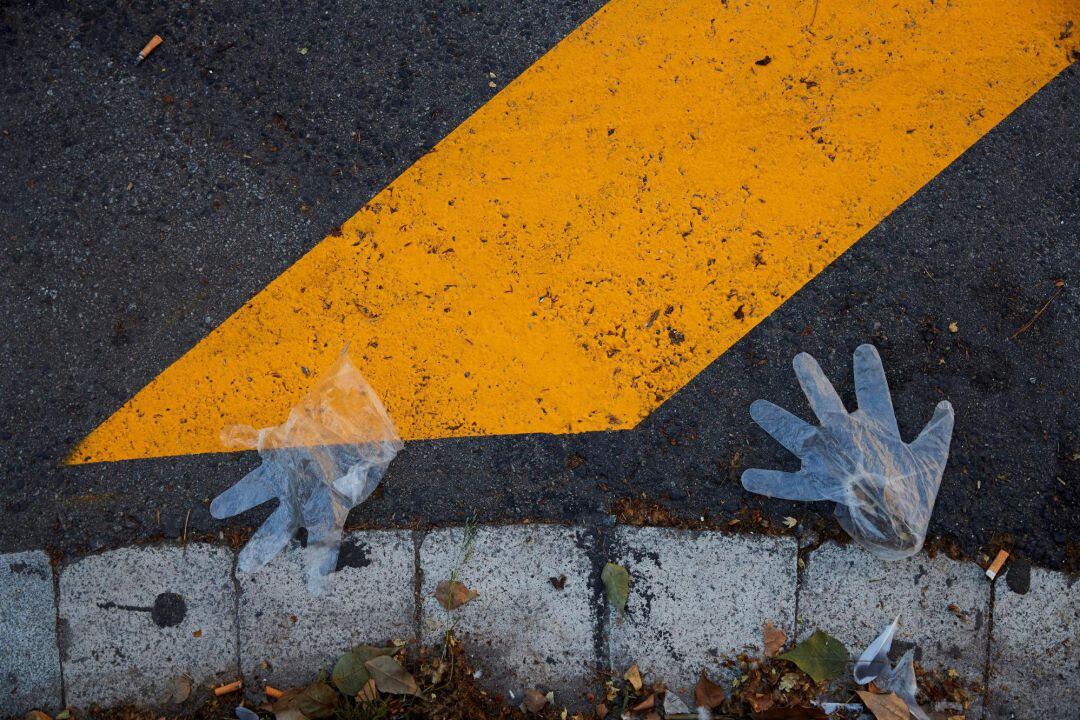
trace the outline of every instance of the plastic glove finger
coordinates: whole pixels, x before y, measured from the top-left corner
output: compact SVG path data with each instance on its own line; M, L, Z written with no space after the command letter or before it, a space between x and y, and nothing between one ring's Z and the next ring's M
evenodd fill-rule
M813 411L820 422L824 425L830 415L847 413L839 396L830 382L824 374L816 360L807 353L799 353L793 360L793 367L801 387Z
M742 475L741 481L744 488L751 492L781 499L807 501L821 500L820 494L814 483L808 481L808 476L801 472L794 473L774 470L758 469L754 468L746 470Z
M930 421L910 447L913 453L923 458L933 459L944 465L948 455L954 423L954 411L949 401L942 401L936 406L935 411Z
M284 548L295 534L298 526L294 517L289 508L283 505L278 507L255 533L239 554L238 565L242 571L250 573L260 569Z
M895 414L886 377L880 356L876 348L871 343L858 346L854 354L854 368L855 390L859 409L882 426L893 435L899 437Z
M340 547L342 528L338 527L308 528L308 541L306 563L309 577L326 576L336 570Z
M217 496L212 502L210 508L211 515L217 519L228 518L246 511L273 498L275 494L270 473L265 465L260 465L232 486Z
M750 414L752 419L770 435L788 450L797 456L801 456L803 450L808 442L817 435L817 429L786 410L768 401L762 400L757 400L750 405Z

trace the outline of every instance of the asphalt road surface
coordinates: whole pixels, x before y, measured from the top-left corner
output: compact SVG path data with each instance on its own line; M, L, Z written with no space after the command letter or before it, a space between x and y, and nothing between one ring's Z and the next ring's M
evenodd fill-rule
M256 10L244 3L136 4L9 3L0 14L0 200L3 369L0 373L0 552L41 547L75 553L184 533L216 533L227 525L209 517L208 501L259 462L252 452L64 466L62 460L77 442L599 7L599 2L517 3L264 4ZM801 520L796 532L832 515L830 506L786 503L747 494L737 480L744 467L793 468L794 460L748 419L749 402L764 397L809 418L789 362L800 350L814 354L852 407L851 352L862 342L874 342L883 356L903 436L914 437L943 397L957 408L952 450L930 531L969 555L1008 536L1018 551L1040 564L1076 570L1080 429L1076 276L1080 246L1080 78L1074 64L1053 80L632 431L558 435L533 434L410 442L395 461L380 491L350 517L354 524L377 527L459 523L473 515L486 522L533 520L604 522L616 508L627 517L655 505L653 521L760 527L754 509L776 530L786 515ZM135 68L132 56L155 31L168 39L150 60ZM231 520L229 527L258 525L270 507Z

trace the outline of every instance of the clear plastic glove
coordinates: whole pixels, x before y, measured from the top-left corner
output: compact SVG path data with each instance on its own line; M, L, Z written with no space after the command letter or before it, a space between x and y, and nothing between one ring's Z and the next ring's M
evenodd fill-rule
M835 514L843 528L855 541L882 559L893 560L916 554L922 546L948 455L954 419L951 403L940 401L929 423L910 446L901 440L880 356L873 345L863 344L854 353L854 373L858 409L850 414L815 359L803 352L792 360L796 376L821 426L816 428L772 403L760 399L751 404L750 413L755 422L802 461L802 468L796 473L750 468L742 476L743 487L752 492L783 499L808 501L829 500L836 502Z
M872 682L885 692L893 692L905 702L911 714L918 720L930 720L917 701L918 689L913 665L914 651L909 649L893 667L888 657L899 623L899 615L867 648L855 662L853 674L856 682L861 685L866 685Z
M349 510L364 501L376 488L387 467L403 445L381 401L349 359L344 352L280 426L256 430L248 426L229 426L222 431L222 441L230 447L259 450L262 464L213 500L210 511L218 519L234 516L276 497L280 504L239 553L239 568L246 573L258 570L286 546L300 528L307 529L306 565L308 591L318 595L325 587L328 575L335 570L343 527Z

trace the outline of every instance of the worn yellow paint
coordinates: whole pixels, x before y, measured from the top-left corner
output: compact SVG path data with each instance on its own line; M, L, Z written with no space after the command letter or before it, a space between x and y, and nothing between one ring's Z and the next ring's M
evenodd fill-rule
M1069 63L1060 33L1071 12L1068 0L997 2L962 0L748 2L707 0L614 0L533 65L352 217L116 412L72 453L71 463L220 451L219 430L228 424L276 425L347 342L406 439L533 432L563 432L631 428Z

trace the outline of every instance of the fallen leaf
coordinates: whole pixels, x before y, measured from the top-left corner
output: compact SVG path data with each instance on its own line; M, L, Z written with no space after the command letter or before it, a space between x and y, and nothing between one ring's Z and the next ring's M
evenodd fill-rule
M815 631L809 638L797 644L795 648L788 652L778 656L781 659L791 661L818 683L837 677L843 673L848 659L848 652L840 641L819 630Z
M273 711L278 720L298 720L297 712L301 718L320 718L329 717L335 714L337 710L340 696L328 684L320 680L306 687L287 691L273 703Z
M371 702L377 699L378 693L374 679L370 678L361 690L356 696L358 701L362 701Z
M793 672L791 673L786 673L782 675L777 685L778 689L782 692L789 692L797 686L800 678L799 674Z
M790 707L782 706L775 706L755 715L755 720L826 720L829 716L822 707L816 706L794 706Z
M894 693L880 694L859 690L857 692L860 698L877 720L909 720L910 712L906 702Z
M308 720L305 715L295 708L288 708L281 711L273 711L276 720Z
M646 698L630 709L634 712L642 712L646 710L651 710L655 705L655 694L649 694Z
M24 715L24 720L53 720L47 713L39 710L32 710Z
M959 328L958 324L956 322L953 322L949 323L948 328L951 333L957 333L959 329Z
M556 590L563 590L565 586L567 577L563 574L557 577L553 577L549 578L549 581Z
M798 523L798 520L796 518L789 516L785 516L782 521L785 526L790 529L795 527Z
M548 699L546 695L537 689L527 689L525 692L524 705L527 710L535 714L539 714L548 704Z
M364 663L380 656L388 656L393 654L394 648L367 646L359 646L343 654L338 660L333 669L331 677L333 683L343 695L354 696L360 693L371 677Z
M70 710L65 708L61 711L55 716L55 720L68 720L71 716Z
M608 707L603 703L596 704L595 713L598 719L599 720L604 720L609 712Z
M621 566L613 563L607 563L602 571L601 579L605 588L607 598L611 605L621 612L625 610L629 591L630 577L628 571Z
M694 695L695 705L701 707L711 710L717 707L724 700L725 696L724 690L709 679L703 669L695 687Z
M768 710L774 705L774 701L770 695L758 693L746 695L746 699L754 713L760 713Z
M161 699L163 704L180 704L186 701L191 694L192 686L192 679L185 675L181 674L171 678L168 682L162 694Z
M766 657L773 657L782 649L787 641L786 633L772 624L771 620L767 620L763 628L764 640L764 652Z
M450 611L462 606L478 596L478 594L475 590L467 588L464 583L456 580L444 580L439 583L435 592L435 597L441 606L446 610Z
M658 712L652 711L645 716L645 720L661 720L661 717Z
M640 691L643 685L641 674L637 664L632 664L628 670L624 674L624 679L629 682L635 691Z
M375 682L377 688L380 692L392 694L413 695L418 694L419 688L417 683L413 676L392 657L384 655L373 658L366 662L365 665Z

